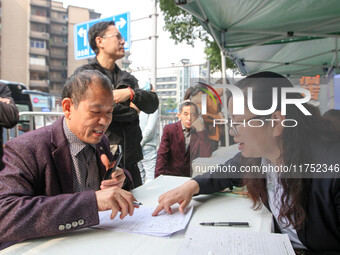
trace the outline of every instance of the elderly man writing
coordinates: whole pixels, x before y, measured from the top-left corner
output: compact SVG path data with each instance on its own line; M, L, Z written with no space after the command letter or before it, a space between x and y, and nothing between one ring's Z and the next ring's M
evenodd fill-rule
M54 124L25 134L7 142L4 152L4 159L5 167L0 173L0 223L1 233L0 240L3 248L9 245L9 242L17 242L27 239L55 235L99 224L98 211L112 210L111 218L113 219L120 210L123 219L127 214L132 215L134 210L133 202L135 199L131 193L122 189L126 177L121 169L113 173L110 180L101 181L107 169L112 165L108 161L112 158L107 137L104 134L112 119L113 104L114 104L110 81L98 71L83 71L73 76L67 81L62 94L63 98L62 105L65 117L57 120Z

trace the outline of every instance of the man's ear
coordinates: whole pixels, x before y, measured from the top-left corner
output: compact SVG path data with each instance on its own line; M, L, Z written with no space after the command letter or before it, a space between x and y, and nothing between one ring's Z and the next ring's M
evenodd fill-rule
M273 129L274 127L273 136L277 137L281 135L283 131L284 127L281 123L282 123L283 120L285 120L285 116L281 115L281 111L276 111L272 114L271 118L275 121L272 121Z
M98 36L95 38L95 41L98 48L98 50L101 46L101 45L103 38Z
M73 104L71 99L69 98L64 98L62 101L62 108L66 119L70 119L71 117L71 107Z

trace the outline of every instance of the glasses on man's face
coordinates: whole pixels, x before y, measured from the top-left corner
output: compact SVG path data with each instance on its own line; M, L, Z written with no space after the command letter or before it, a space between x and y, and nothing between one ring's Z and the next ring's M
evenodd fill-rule
M228 118L228 125L227 123L228 129L233 131L234 135L238 135L239 133L237 129L237 126L241 125L241 123L236 124L232 123L231 125L232 119L230 118ZM262 116L256 115L246 120L245 119L241 121L232 121L235 122L241 122L246 123L254 119L261 119L265 117L268 117L266 116Z
M119 32L115 32L115 33L107 35L102 36L102 38L105 38L112 37L116 36L119 41L124 40L124 39L120 33Z

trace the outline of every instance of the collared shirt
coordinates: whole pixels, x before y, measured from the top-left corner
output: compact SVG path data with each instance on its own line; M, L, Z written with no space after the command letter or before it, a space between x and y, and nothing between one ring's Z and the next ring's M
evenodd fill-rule
M283 192L283 188L281 183L279 181L279 173L267 171L267 185L268 201L271 211L275 218L282 233L288 235L293 247L299 249L307 249L302 243L298 237L296 229L291 225L285 226L288 221L285 217L280 222L279 217L280 209L282 205L281 201L281 197ZM264 158L262 158L261 164L269 167L270 166L274 167L271 161Z
M182 128L185 141L185 149L186 153L187 153L190 142L190 140L191 134L190 129L185 128L182 123L181 121L181 124Z
M92 144L88 144L79 139L68 127L64 119L63 123L64 133L68 142L68 147L69 147L72 159L73 181L74 187L74 191L79 192L87 190L98 190L100 184L99 171L97 163L96 152L96 146Z

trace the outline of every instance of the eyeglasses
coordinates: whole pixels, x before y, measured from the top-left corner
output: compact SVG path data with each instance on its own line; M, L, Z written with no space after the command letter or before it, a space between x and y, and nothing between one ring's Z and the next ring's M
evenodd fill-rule
M229 130L231 129L235 135L238 135L239 133L237 129L237 125L238 126L242 124L236 124L232 123L231 125L231 118L228 118L228 123L227 125ZM257 115L253 116L253 117L246 120L242 120L243 123L249 122L251 120L256 119L260 119L265 117L269 117L268 116L264 116ZM240 120L239 122L241 122Z
M119 32L115 32L115 33L107 35L102 36L102 38L106 38L116 36L119 41L124 40L125 40Z

